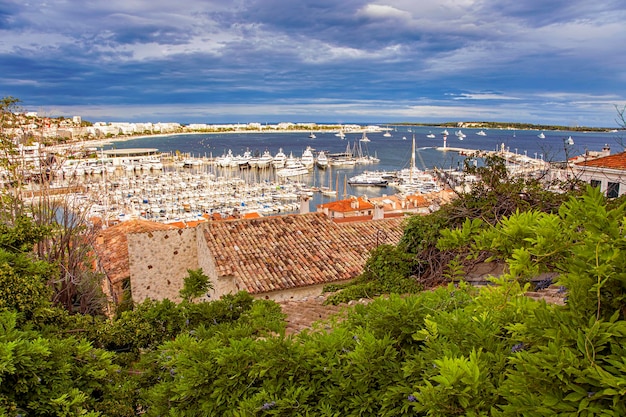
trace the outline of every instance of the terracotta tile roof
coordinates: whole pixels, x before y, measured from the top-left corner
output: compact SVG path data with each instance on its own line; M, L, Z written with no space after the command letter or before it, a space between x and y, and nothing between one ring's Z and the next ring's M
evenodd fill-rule
M132 233L136 233L175 229L176 227L151 221L138 219L125 221L101 231L98 235L94 244L94 248L98 256L99 262L112 284L118 283L130 276L129 267L129 261L127 241L127 234Z
M622 152L617 154L606 156L580 162L574 163L578 166L593 167L621 170L626 170L626 152Z
M347 199L339 200L331 202L325 204L321 204L316 207L320 208L326 208L330 211L346 213L356 211L372 209L374 208L374 205L370 202L360 197L355 200L358 205L356 208L352 207L353 199Z
M342 224L336 224L321 213L307 213L309 214L265 217L257 219L211 222L201 226L209 249L214 256L218 277L233 276L240 289L255 294L351 279L360 274L371 250L379 243L397 244L403 233L403 219L390 219Z

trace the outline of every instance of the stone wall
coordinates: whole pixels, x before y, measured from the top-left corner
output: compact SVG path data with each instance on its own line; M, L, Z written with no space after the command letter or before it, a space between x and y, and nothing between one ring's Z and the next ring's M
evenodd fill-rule
M127 235L128 245L129 265L133 302L141 302L147 298L158 300L169 299L176 302L180 301L179 292L183 285L184 279L188 274L187 269L198 269L198 255L197 228L185 228L184 229L157 231Z
M198 230L196 238L197 240L197 261L198 265L209 278L213 288L210 294L209 300L216 300L226 294L233 293L233 294L239 291L236 287L234 281L234 277L218 277L214 255L210 252L204 236L204 231L207 225L200 225L195 228Z

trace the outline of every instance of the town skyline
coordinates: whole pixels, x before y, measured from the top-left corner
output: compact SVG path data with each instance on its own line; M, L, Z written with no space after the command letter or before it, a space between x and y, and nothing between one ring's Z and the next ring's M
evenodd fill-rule
M356 0L341 3L296 1L287 5L275 0L241 1L235 5L189 0L181 3L149 2L87 4L54 0L24 4L10 1L0 18L0 75L0 95L18 97L26 109L50 116L81 115L85 120L102 121L206 123L213 124L255 121L264 124L290 120L317 123L438 123L469 120L482 120L568 126L617 127L617 111L626 105L626 58L619 53L625 34L626 6L613 0L557 2L548 5L535 0L513 5L497 0L483 2L443 0L428 5L399 0L371 2Z

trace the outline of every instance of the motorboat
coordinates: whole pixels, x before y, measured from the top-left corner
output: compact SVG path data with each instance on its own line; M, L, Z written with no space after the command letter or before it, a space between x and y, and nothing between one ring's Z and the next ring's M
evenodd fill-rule
M274 156L272 161L271 163L273 167L278 169L286 167L285 166L285 165L287 157L282 148L279 148L279 149L278 153Z
M428 138L432 139L436 137L432 132L429 132L429 134L425 136Z
M315 164L315 159L314 157L312 148L308 145L307 147L303 153L301 159L301 163L308 169L312 169Z
M482 130L480 130L480 131L476 133L479 136L486 136L486 133Z
M539 136L537 137L541 139L545 139L546 136L545 136L544 132L542 132L536 136Z
M329 165L329 161L327 156L326 155L325 150L324 152L323 150L319 152L315 161L318 168L323 169L327 168Z
M386 187L388 184L388 182L380 173L371 171L364 171L363 173L359 174L348 179L347 183L352 186L367 186Z

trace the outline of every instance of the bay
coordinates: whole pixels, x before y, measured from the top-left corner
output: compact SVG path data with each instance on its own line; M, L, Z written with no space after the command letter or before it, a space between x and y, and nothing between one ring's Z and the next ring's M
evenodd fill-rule
M315 131L316 139L311 139L308 132L284 132L206 133L151 136L112 143L104 146L104 149L156 148L161 152L174 154L178 153L199 157L217 157L231 150L234 155L242 154L247 150L261 153L267 149L274 156L281 148L288 156L291 152L296 157L300 157L308 145L317 151L323 150L333 153L344 152L348 146L360 146L363 153L379 157L380 163L374 164L335 168L330 172L318 169L297 180L313 186L339 186L339 198L348 195L375 197L394 194L392 187L355 187L345 184L345 179L367 170L378 170L385 171L402 169L410 166L413 135L416 142L416 166L421 169L462 169L464 157L453 149L460 148L491 151L500 149L550 161L560 161L590 151L599 151L605 146L610 146L613 153L624 151L622 131L609 132L544 131L545 139L539 139L537 130L518 130L484 129L486 136L478 136L479 129L462 129L466 136L462 141L453 134L457 129L448 128L447 146L453 148L446 151L439 150L443 145L442 128L433 126L389 126L391 137L383 136L384 132L366 132L370 142L360 142L363 133L346 133L345 140L337 137L334 132ZM248 181L261 181L267 179L252 171L227 174L239 175ZM311 211L319 204L335 199L317 193L313 198ZM570 135L574 141L573 145L566 143ZM434 134L436 138L427 138L428 133ZM223 171L215 175L225 175Z

